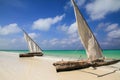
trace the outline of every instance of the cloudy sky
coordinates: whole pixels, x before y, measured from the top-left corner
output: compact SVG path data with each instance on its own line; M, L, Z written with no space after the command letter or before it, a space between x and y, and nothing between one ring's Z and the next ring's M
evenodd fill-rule
M79 39L77 28L75 21L75 18L73 8L71 4L70 0L0 0L0 50L6 49L9 50L13 49L16 50L22 50L27 49L27 45L23 37L23 32L19 29L21 28L25 30L38 44L43 50L70 50L83 49L83 47ZM75 0L81 11L81 12L85 18L98 41L103 49L120 49L120 0Z

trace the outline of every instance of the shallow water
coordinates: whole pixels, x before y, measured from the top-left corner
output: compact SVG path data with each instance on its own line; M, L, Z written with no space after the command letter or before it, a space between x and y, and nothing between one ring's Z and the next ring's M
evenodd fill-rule
M53 57L62 58L76 59L82 59L87 58L87 56L85 50L44 50L43 52L45 56ZM103 50L103 56L104 56L108 58L120 59L120 50ZM22 53L26 53L30 51L27 50L3 50L9 52Z

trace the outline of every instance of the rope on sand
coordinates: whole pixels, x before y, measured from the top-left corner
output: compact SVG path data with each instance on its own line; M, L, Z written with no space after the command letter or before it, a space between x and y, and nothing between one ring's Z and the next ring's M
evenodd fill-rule
M101 77L114 73L119 70L115 70L111 72L105 74L99 75L96 77Z
M111 72L104 74L100 75L95 73L84 71L80 71L82 72L89 73L97 76L98 77L102 77L110 74L115 73L115 72L120 70L120 68L119 68L115 70L114 70Z

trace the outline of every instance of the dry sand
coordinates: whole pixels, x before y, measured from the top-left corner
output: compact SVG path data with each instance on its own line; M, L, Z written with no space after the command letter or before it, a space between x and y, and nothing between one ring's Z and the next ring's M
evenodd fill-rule
M47 61L43 59L33 58L35 57L29 58L19 58L19 55L17 54L2 52L0 52L0 80L58 80L58 75L57 77L56 71L54 67L50 61Z
M61 72L57 73L54 66L51 64L56 60L44 57L41 57L37 58L39 57L25 58L19 58L19 55L14 53L2 52L0 52L0 80L120 80L120 63L118 63L114 65L99 67L95 70L94 70L91 68L84 69L80 70L71 71L67 72ZM98 77L99 76L101 77Z
M96 70L86 69L82 69L84 70L80 70L65 72L60 72L59 75L60 79L63 80L120 80L120 72L116 71L117 72L113 73L115 71L110 71ZM97 77L97 75L101 76L102 77ZM103 75L105 76L102 76Z

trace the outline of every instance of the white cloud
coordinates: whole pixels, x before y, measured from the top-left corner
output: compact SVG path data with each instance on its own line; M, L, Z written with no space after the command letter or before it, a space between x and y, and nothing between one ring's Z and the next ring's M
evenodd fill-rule
M16 37L12 39L11 38L10 43L16 44L21 44L21 43L25 44L26 43L24 37ZM19 43L18 42L19 40Z
M107 49L111 48L114 49L119 49L120 47L120 28L119 24L115 23L111 24L110 24L106 27L105 32L106 30L106 37L105 37L103 42L102 43L103 47L105 47Z
M104 28L110 24L111 23L99 23L97 28L100 29L100 28Z
M109 31L114 30L118 28L118 24L116 23L114 24L112 24L107 27L106 31Z
M119 36L120 32L120 28L119 30L115 30L111 31L107 34L107 36L104 41L101 42L101 43L103 46L103 48L108 49L120 49L120 34Z
M100 19L104 18L107 14L118 11L119 9L120 11L120 0L93 0L92 2L87 4L86 7L87 12L90 14L90 18L93 20Z
M6 50L4 49L9 50L11 49L12 50L20 50L27 49L27 45L24 39L22 38L24 37L16 37L11 39L11 38L6 37L4 38L0 38L0 49Z
M39 36L35 33L29 33L28 35L33 39Z
M49 41L51 45L55 45L59 43L59 40L56 38L54 38Z
M62 49L76 49L77 47L77 50L79 46L79 48L83 48L80 42L80 41L77 30L76 22L75 22L73 23L69 26L66 26L65 24L61 26L60 26L56 29L59 29L60 32L60 30L65 32L63 33L67 35L66 36L60 39L58 38L53 38L49 40L43 40L42 43L43 47L45 44L50 44L44 47L49 47L49 49L55 47L53 48Z
M76 2L78 6L80 6L84 5L84 4L86 0L75 0L75 2ZM71 0L69 2L68 1L64 7L65 11L66 10L70 7L72 7L72 5Z
M57 27L58 30L61 31L66 32L68 30L68 26L65 25L67 24L63 24L63 25Z
M97 30L101 30L106 32L103 32L107 35L103 35L108 37L106 37L108 42L108 40L111 40L115 38L120 38L120 28L119 24L115 23L111 24L112 23L102 23L98 24Z
M87 0L76 0L76 2L78 6L82 6L85 2Z
M60 26L56 29L59 29L60 32L60 30L65 32L63 33L67 35L66 36L60 39L58 38L53 38L49 40L43 40L42 43L43 47L45 44L50 44L45 47L47 47L52 48L50 47L54 48L52 47L59 49L76 49L76 47L79 48L77 47L82 48L83 48L80 42L80 41L77 30L76 22L72 23L70 26L66 26L65 24L61 26Z
M56 38L53 38L49 40L43 40L41 44L43 47L46 46L44 47L51 49L49 48L53 48L56 49L54 48L59 49L70 49L75 48L78 47L76 48L81 47L80 41L78 37L76 39L75 37L73 38L68 36L68 37L60 39ZM46 44L50 44L49 45L45 45ZM72 47L73 48L71 48L71 47Z
M61 26L60 25L57 29L60 31L62 31L66 34L71 38L75 38L80 36L78 36L78 32L77 28L78 30L76 23L76 22L73 23L69 25L71 26L66 26L65 24Z
M96 29L97 31L100 30L104 30L106 32L112 31L118 29L119 27L120 26L116 23L110 24L112 23L107 22L109 23L99 23Z
M73 24L71 24L68 30L68 34L73 34L77 32L77 26L75 21Z
M120 25L116 23L112 23L106 22L108 23L102 23L98 24L96 31L97 29L96 33L100 34L99 33L101 34L99 35L97 35L97 36L99 40L98 40L100 43L103 49L119 49L120 48L119 44L120 46Z
M76 37L77 36L78 38L78 32L77 28L78 29L75 21L74 23L73 23L68 26L65 25L67 24L62 25L57 28L59 31L62 31L67 34L71 37Z
M0 27L0 35L7 35L16 33L20 32L20 30L17 24L15 23L7 25L6 26Z
M72 6L71 1L69 1L69 3L68 1L64 7L65 11L66 10L70 7Z
M33 29L36 29L46 31L50 29L51 25L55 24L56 23L57 23L62 20L65 15L64 13L63 15L54 17L55 18L43 18L45 19L41 18L33 22L33 27L32 25Z
M108 37L111 38L119 38L120 40L120 29L115 29L117 30L114 30L108 33Z

